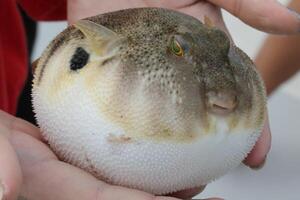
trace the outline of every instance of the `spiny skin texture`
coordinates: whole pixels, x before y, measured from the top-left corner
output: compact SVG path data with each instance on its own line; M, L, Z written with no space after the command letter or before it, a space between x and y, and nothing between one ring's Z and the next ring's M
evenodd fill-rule
M140 8L118 11L93 17L69 27L56 37L42 55L35 71L33 90L33 102L38 122L46 139L60 158L86 170L110 183L139 189L157 194L163 194L207 184L240 164L252 147L259 136L264 121L265 111L265 91L261 80L251 60L240 50L231 43L225 33L218 29L204 24L192 17L173 11L157 8Z

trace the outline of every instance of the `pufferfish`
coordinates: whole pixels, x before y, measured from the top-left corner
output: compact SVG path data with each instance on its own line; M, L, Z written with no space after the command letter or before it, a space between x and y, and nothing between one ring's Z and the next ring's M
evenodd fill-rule
M32 95L37 121L47 142L60 159L88 171L98 178L112 184L138 189L156 194L164 194L205 185L223 175L240 164L252 148L260 135L266 112L265 90L262 81L249 57L233 44L224 32L208 23L203 23L192 17L178 12L160 8L135 8L108 13L80 20L67 28L52 41L43 53L35 69Z

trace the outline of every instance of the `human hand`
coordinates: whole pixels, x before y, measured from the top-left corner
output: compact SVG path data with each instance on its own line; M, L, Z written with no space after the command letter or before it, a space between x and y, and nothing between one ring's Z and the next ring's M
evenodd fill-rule
M5 187L5 200L15 200L19 194L26 199L33 200L49 200L53 199L60 200L92 199L111 200L119 199L126 200L176 200L176 198L169 197L157 196L140 191L117 186L112 186L97 179L88 173L74 166L58 160L56 156L42 140L40 133L38 128L25 121L14 117L0 110L0 175ZM199 188L193 190L178 192L172 196L184 198L188 198L199 192ZM211 200L218 200L216 199L208 199Z
M279 86L290 78L299 71L300 67L300 61L299 57L300 47L300 33L295 35L285 36L271 35L267 38L262 46L256 55L255 61L257 68L261 75L265 83L266 88L268 95L274 92ZM300 0L291 0L289 3L289 7L299 12L300 12Z

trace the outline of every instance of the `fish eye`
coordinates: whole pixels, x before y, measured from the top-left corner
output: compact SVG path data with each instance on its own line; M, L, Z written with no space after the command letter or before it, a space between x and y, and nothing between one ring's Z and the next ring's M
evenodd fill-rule
M72 57L70 61L70 69L73 70L77 70L83 68L87 63L89 58L89 54L81 47L78 47L75 51L75 52Z
M177 56L182 57L184 55L184 51L182 47L178 41L177 41L175 37L174 37L171 42L171 47L170 45L171 52Z

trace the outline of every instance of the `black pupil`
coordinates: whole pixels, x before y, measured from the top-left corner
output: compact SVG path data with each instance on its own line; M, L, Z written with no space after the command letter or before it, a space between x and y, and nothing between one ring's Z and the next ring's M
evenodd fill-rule
M89 58L89 54L81 47L78 47L72 57L70 61L70 66L71 70L77 70L83 68L87 63Z

